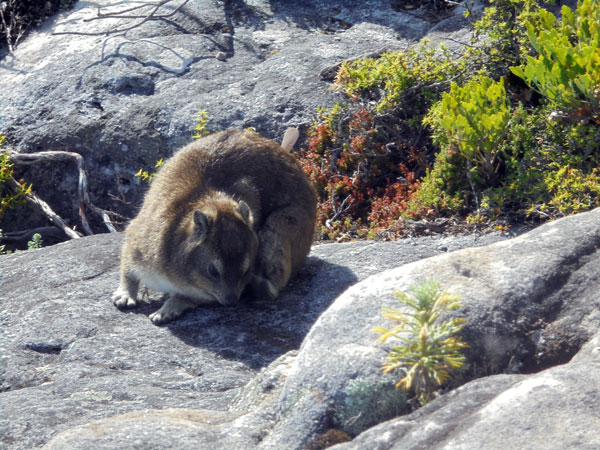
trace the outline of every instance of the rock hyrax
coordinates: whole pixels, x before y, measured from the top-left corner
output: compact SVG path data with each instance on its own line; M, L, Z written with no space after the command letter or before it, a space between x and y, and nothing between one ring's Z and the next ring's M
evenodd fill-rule
M177 318L186 310L203 303L218 302L224 305L235 305L248 285L256 297L274 299L303 264L311 246L316 213L316 197L313 187L292 155L277 144L253 133L230 130L197 140L180 150L161 167L152 182L139 213L127 228L121 255L121 277L119 287L113 295L114 304L120 308L136 306L139 283L171 295L159 310L149 316L157 324Z

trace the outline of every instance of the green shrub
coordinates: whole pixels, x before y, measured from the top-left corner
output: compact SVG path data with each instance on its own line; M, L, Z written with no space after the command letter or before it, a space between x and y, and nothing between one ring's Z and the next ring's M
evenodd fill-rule
M343 63L337 74L336 81L337 86L344 91L349 98L355 98L366 93L371 97L377 100L376 112L383 113L397 107L408 89L422 86L417 99L427 108L436 97L435 91L431 91L426 88L429 84L446 81L460 74L466 67L466 60L454 56L443 46L431 46L428 41L424 41L416 48L403 51L387 52L376 58L368 58Z
M510 117L510 107L504 86L504 79L497 82L486 76L480 76L466 83L462 87L453 82L449 92L443 94L442 100L435 105L424 120L424 123L433 126L433 141L449 154L456 152L466 161L467 168L466 175L469 180L485 186L495 185L498 179L500 164L499 148L507 133L507 128Z
M484 67L486 72L496 74L496 76L504 76L508 74L510 65L519 64L524 55L529 54L531 49L528 43L527 32L524 22L528 20L535 20L543 3L552 4L553 0L545 2L538 0L488 0L489 6L485 8L483 15L474 24L474 31L473 42L477 46L469 48L469 57L474 64Z
M319 201L317 224L320 238L333 240L372 237L394 237L403 233L400 216L407 214L408 202L418 187L418 182L433 158L434 148L420 120L448 85L450 79L460 79L465 69L464 61L451 55L447 50L423 44L417 48L403 52L385 53L379 57L344 63L338 73L335 84L347 94L349 102L320 110L318 119L309 132L308 148L301 150L298 155L307 174L316 185Z
M502 181L498 188L484 190L483 206L493 209L502 209L511 212L521 219L526 217L553 218L590 209L600 205L600 181L598 177L600 169L600 147L599 130L597 125L584 122L572 123L553 119L550 106L545 108L527 109L520 105L513 109L507 138L503 143L501 152L504 156L505 168Z
M2 149L6 142L4 135L0 132L0 219L4 215L7 210L23 204L25 200L25 196L31 192L31 184L27 185L25 182L21 182L19 188L16 192L6 184L7 182L13 178L14 172L14 168L9 156L9 152Z
M382 367L385 373L400 370L403 376L396 385L404 390L413 390L422 404L433 399L435 390L451 378L452 374L465 367L465 357L459 352L469 346L456 336L467 319L453 318L441 321L441 317L445 312L462 307L456 296L442 290L440 283L433 280L427 280L410 288L408 293L401 292L395 293L400 304L409 308L409 313L390 307L383 308L382 313L383 317L391 319L398 324L390 330L378 327L373 330L384 335L379 340L383 342L392 337L400 341L400 345L394 346L389 352Z
M561 8L562 17L558 21L552 13L542 9L537 17L525 20L528 39L538 55L528 56L522 65L511 68L512 72L521 78L532 88L548 99L551 104L558 108L579 112L579 115L600 119L600 3L596 0L582 0L574 13L567 5Z

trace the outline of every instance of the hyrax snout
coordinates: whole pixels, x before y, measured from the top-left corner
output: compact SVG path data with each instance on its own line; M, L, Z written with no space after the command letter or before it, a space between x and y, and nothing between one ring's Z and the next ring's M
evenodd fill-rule
M230 130L200 139L183 148L167 161L154 178L138 215L127 228L121 255L121 281L112 298L118 308L135 306L140 283L171 295L163 306L149 317L156 324L176 319L186 310L203 303L218 302L229 307L237 303L243 291L249 288L257 297L274 299L303 264L311 247L316 211L316 198L313 187L292 155L277 144L253 133Z

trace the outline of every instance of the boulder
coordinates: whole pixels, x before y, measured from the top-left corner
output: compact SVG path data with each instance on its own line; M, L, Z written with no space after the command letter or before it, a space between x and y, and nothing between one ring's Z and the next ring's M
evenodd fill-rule
M344 60L388 49L406 48L425 35L435 24L400 10L385 0L351 0L291 2L229 2L172 0L163 4L148 21L156 1L138 1L136 11L125 14L134 18L118 18L124 9L120 1L100 0L93 2L77 2L73 10L59 14L23 39L15 52L0 59L0 128L16 151L67 150L83 154L91 179L92 202L103 208L131 217L146 185L133 175L140 169L152 170L157 160L169 156L192 139L199 111L208 112L210 130L253 127L264 136L279 141L288 125L305 129L314 122L317 107L330 107L342 97L330 88L332 77L320 74ZM62 217L79 222L75 191L79 174L68 163L29 166L22 174ZM4 231L46 225L43 216L34 222L29 214ZM468 29L466 22L452 36ZM109 17L98 18L98 12Z
M600 329L600 208L590 212L549 223L516 238L479 248L469 248L418 261L377 274L345 291L319 318L305 338L283 387L277 408L277 425L262 444L266 448L304 448L330 428L354 434L386 416L390 418L406 408L399 397L393 398L394 384L388 377L387 392L381 366L390 344L378 345L373 327L392 325L379 314L382 306L400 307L393 294L397 291L407 291L412 284L433 277L451 292L459 295L464 306L460 312L468 321L460 334L471 348L465 352L471 369L466 379L501 373L530 373L568 362L576 355L574 362L524 378L520 376L475 382L460 399L473 405L464 417L479 417L479 431L468 435L473 444L461 448L487 448L489 437L496 428L488 427L488 418L475 411L488 411L486 403L498 395L496 409L523 393L533 392L527 400L531 414L538 410L539 424L549 427L561 423L563 439L555 443L573 444L576 435L581 439L581 448L596 448L600 442L600 433L580 431L584 424L598 431L600 409L593 405L600 394L600 372L594 369L598 364L597 345L580 350ZM509 413L502 411L493 419L498 426L516 425L505 430L504 437L514 433L513 444L503 448L524 448L518 443L526 423L517 424L523 414L515 401ZM416 448L431 427L443 426L429 416L410 430L421 434L413 441L407 440L407 448ZM527 435L528 448L546 448L546 434L534 427ZM453 424L445 424L440 436L448 439L448 448L463 439L460 427L455 434L446 434ZM404 448L404 442L385 434L389 447L355 445L349 448ZM556 402L571 390L579 391L572 399ZM566 422L554 422L570 414L573 419ZM560 414L553 411L561 407L569 408ZM587 399L577 408L578 399ZM397 427L404 429L402 418ZM440 417L449 417L445 411Z
M57 436L52 448L81 448L94 440L94 448L130 447L140 440L155 448L169 448L177 424L183 428L175 434L193 443L204 432L213 437L225 430L220 424L231 422L240 426L240 446L246 448L272 426L278 390L293 357L287 353L298 349L312 324L347 287L381 270L467 246L482 245L505 238L498 234L444 238L421 238L389 243L361 242L315 246L305 267L275 303L255 301L233 309L216 305L195 309L180 320L163 327L154 326L147 316L160 306L160 294L152 293L134 310L124 313L113 306L110 297L118 282L118 258L122 234L103 234L79 239L40 249L0 256L1 291L0 296L0 395L0 447L14 449L38 448ZM227 430L223 436L230 442L232 435Z
M600 375L600 332L576 354L569 363L550 368L533 375L495 375L473 381L440 398L413 414L384 423L365 432L349 443L337 445L331 448L338 450L400 449L405 450L422 448L501 449L513 448L526 449L595 449L600 447Z

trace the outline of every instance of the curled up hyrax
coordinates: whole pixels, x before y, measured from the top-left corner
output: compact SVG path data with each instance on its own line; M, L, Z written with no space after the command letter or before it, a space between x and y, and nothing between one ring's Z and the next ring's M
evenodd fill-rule
M316 213L316 197L313 187L290 152L298 133L287 133L281 146L253 133L230 130L205 137L190 144L179 151L161 167L152 182L139 213L127 228L121 255L121 272L120 285L113 295L114 304L120 308L135 306L140 282L150 288L168 293L169 297L159 310L149 316L156 325L178 318L184 311L204 303L218 302L227 306L236 304L247 286L257 298L274 299L303 264L311 246Z

